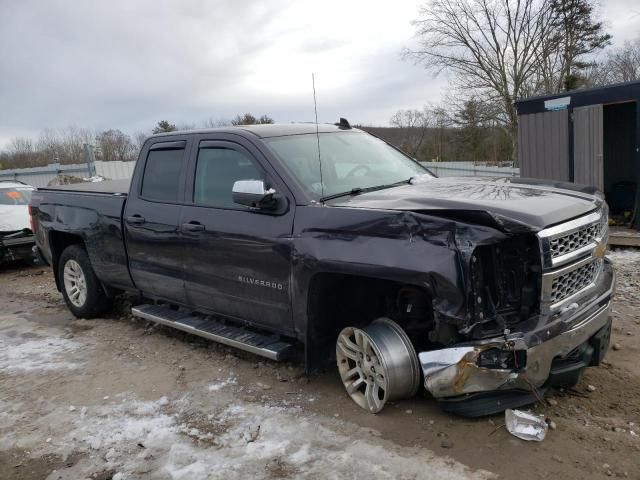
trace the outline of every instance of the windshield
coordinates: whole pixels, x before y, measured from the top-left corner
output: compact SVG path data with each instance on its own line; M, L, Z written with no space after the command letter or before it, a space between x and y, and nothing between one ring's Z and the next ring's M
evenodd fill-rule
M19 187L17 188L0 188L0 205L28 205L31 199L33 189L28 187L23 188Z
M314 134L294 135L264 139L267 143L301 184L312 198L316 199L356 189L364 189L406 181L415 176L429 174L426 169L413 160L374 136L360 132L319 133L319 142L323 184L321 184L320 166L318 160L318 137Z

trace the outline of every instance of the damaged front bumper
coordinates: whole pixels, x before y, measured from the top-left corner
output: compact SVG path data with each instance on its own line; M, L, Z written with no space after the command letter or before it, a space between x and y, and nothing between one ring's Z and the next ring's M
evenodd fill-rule
M21 231L17 232L13 232L8 234L0 232L0 263L19 260L32 259L33 255L32 249L35 244L35 236L29 231Z
M482 397L484 408L481 414L493 413L517 404L531 403L531 395L538 396L538 389L544 389L548 382L554 365L570 358L584 345L591 341L597 347L593 350L589 347L589 358L586 363L575 362L580 371L584 366L598 364L608 349L608 334L610 330L609 309L615 286L615 273L610 263L606 261L596 284L587 297L552 315L540 316L529 331L507 333L503 336L448 348L420 353L419 358L424 376L424 387L437 399L458 402ZM492 399L486 392L493 392L495 399L519 391L527 394L507 401L496 401L493 409L487 406L487 399Z

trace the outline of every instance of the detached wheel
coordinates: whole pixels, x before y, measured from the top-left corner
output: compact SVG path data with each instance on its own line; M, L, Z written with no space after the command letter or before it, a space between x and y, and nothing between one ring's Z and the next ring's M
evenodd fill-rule
M92 318L98 316L108 310L111 305L111 300L104 291L92 267L88 256L84 248L78 245L73 245L66 248L61 255L58 266L58 277L64 299L68 307L75 316L81 318Z
M408 337L399 325L387 318L380 318L365 328L347 327L340 332L336 345L336 356L339 373L348 395L362 408L372 413L377 413L382 410L387 401L411 397L415 395L420 385L420 369L417 355Z

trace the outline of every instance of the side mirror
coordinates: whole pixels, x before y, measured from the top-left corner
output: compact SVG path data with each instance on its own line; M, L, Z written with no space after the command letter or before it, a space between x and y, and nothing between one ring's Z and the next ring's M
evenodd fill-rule
M273 209L277 204L276 192L273 188L267 189L263 180L240 180L233 183L232 198L235 203L256 209Z

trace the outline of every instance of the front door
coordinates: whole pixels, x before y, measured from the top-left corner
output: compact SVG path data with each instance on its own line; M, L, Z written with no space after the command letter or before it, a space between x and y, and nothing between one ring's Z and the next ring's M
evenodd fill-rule
M131 275L136 287L149 297L166 299L178 303L186 303L183 270L183 248L179 226L186 174L187 156L187 140L161 141L145 146L139 161L145 160L144 166L137 168L126 204L124 216L125 237Z
M266 164L260 162L261 155L251 144L212 140L203 136L194 152L188 185L187 202L181 216L182 235L186 250L185 265L186 292L189 303L198 309L256 323L283 333L292 332L290 280L291 267L290 240L292 230L294 201L289 203L289 208L279 214L256 211L234 203L232 199L232 188L235 181L263 179L279 193L286 195L282 185L275 184Z

